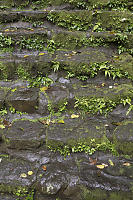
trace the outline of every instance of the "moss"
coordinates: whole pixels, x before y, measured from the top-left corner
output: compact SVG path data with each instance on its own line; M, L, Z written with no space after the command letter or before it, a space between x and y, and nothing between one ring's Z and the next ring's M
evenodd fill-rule
M62 11L58 12L52 11L54 12L50 12L47 17L48 20L51 21L59 26L67 28L70 30L82 30L80 31L86 30L84 31L91 29L95 31L98 31L95 25L101 26L100 27L100 31L110 30L123 31L128 31L130 25L131 26L132 25L133 17L131 12L118 12L114 11L108 12L109 11L100 12L96 12L96 13L89 11L80 11L74 12ZM123 20L124 18L124 22Z
M0 62L0 80L4 80L11 79L15 74L16 67L14 63L8 63Z
M18 186L16 182L16 185L11 185L7 184L9 185L5 184L0 184L0 191L1 193L5 193L16 194L14 195L18 194L19 191L20 196L27 194L28 190L28 188L27 187L19 186Z
M105 193L107 192L102 190L102 192L100 189L90 190L87 188L83 186L79 187L81 188L82 194L83 195L81 195L83 200L101 200L109 198L108 197L107 193Z
M54 23L55 23L60 26L67 28L70 30L88 30L90 26L91 28L92 18L92 13L88 15L88 11L83 11L85 12L80 11L74 12L63 11L59 12L50 12L47 17L48 20L53 22Z
M127 121L123 121L121 125L116 128L113 133L113 140L117 150L121 153L127 155L132 155L133 153L133 148L132 133L133 121L129 121L125 120Z
M115 63L114 61L114 66L118 68L123 71L123 72L128 73L132 80L133 78L133 58L130 54L126 53L124 53L120 55L119 56L115 61L115 57L114 59Z
M129 12L117 12L114 11L110 12L103 12L99 13L96 15L97 21L97 22L102 24L101 26L107 30L111 30L124 31L128 30L129 25L133 22L133 17L131 13ZM125 19L124 21L122 20Z
M115 199L113 200L126 200L124 199L128 200L132 199L132 194L131 192L113 191L106 191L99 189L89 189L83 186L80 186L81 194L82 199L85 200L101 200L106 199L111 200Z

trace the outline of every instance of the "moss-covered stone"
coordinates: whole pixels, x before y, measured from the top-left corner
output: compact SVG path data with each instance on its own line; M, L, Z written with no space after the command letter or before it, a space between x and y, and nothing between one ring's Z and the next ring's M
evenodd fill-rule
M101 200L105 199L114 200L112 199L119 200L125 200L125 197L128 200L130 200L132 196L132 193L125 193L118 191L120 192L112 192L114 191L107 192L100 189L90 190L89 189L84 187L85 186L81 186L82 196L83 199L86 200Z
M38 148L44 141L45 143L45 127L41 124L38 122L34 122L29 120L23 119L25 120L18 120L13 122L11 127L7 130L7 129L1 131L3 136L3 140L8 148L15 149L27 149Z
M133 136L132 132L133 128L133 122L131 121L124 121L123 123L114 130L113 137L114 142L118 151L126 155L127 154L132 155L133 151Z
M114 62L115 60L114 65L114 66L118 68L124 72L129 74L130 77L133 78L133 58L130 54L126 53L122 53L124 54L119 55L119 57L114 58Z
M62 11L58 12L52 11L54 12L50 12L47 17L48 20L51 21L59 26L67 28L70 30L82 30L80 31L92 29L94 31L110 30L123 31L128 31L130 25L131 26L133 24L133 20L132 13L130 12L123 12L109 11L111 12L106 11L96 12L97 13L90 11L75 11L77 12L69 11Z

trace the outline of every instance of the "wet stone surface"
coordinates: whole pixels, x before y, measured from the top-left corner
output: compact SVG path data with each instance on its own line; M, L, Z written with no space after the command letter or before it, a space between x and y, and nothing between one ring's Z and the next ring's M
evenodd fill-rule
M79 118L77 119L68 119L64 120L64 124L54 124L50 126L49 127L47 130L47 136L48 136L47 140L48 144L50 143L54 144L53 145L59 142L59 144L69 144L71 145L77 143L77 141L87 140L88 141L92 138L102 138L105 134L106 136L106 131L104 126L103 124L96 121L92 120L87 121L87 117L86 119ZM53 141L56 141L56 143L55 142Z
M9 89L5 88L7 89L1 88L0 89L0 109L3 107L4 103L5 100Z
M36 170L33 165L32 167L29 163L22 160L16 159L5 158L1 158L1 170L0 168L1 180L0 189L1 193L7 193L10 191L15 193L19 187L22 188L27 188L31 186L36 179L35 173L36 174ZM33 171L34 173L32 176L27 176L28 171ZM27 175L23 175L24 174L25 174Z
M132 50L133 40L132 23L133 19L132 12L132 8L133 4L131 0L109 1L94 0L84 1L75 1L65 0L65 2L58 0L36 1L18 0L2 0L0 3L0 73L0 200L133 200L133 112L132 108L133 92L133 57ZM110 102L110 108L112 105L112 111L107 115L103 115L100 110L93 114L89 111L90 107L94 112L97 108L108 110L109 106L106 101ZM80 102L80 105L89 106L88 111L75 106L77 98ZM95 99L96 103L92 101L91 105L87 104L90 99ZM102 103L98 103L98 99L103 99Z
M37 105L38 107L38 89L33 88L31 89L26 88L22 88L20 89L15 89L15 92L13 89L13 91L11 90L6 99L6 103L7 107L10 107L11 106L17 110L21 112L34 113L36 110Z
M7 147L9 148L22 149L26 149L37 148L42 144L45 142L45 134L46 136L45 128L42 124L38 122L34 122L27 120L22 120L14 122L13 123L11 127L4 130L2 134L3 139L6 144Z

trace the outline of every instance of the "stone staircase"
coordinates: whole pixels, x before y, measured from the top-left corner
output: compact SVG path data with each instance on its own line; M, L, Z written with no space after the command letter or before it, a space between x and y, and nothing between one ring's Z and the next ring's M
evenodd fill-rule
M130 0L87 0L42 0L38 1L24 0L0 0L0 166L0 200L102 200L106 199L113 200L133 200L133 191L133 132L133 82L133 2Z

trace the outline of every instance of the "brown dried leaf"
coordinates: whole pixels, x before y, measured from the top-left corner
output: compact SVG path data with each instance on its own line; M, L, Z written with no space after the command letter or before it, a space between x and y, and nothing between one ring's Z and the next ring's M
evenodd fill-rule
M97 157L96 159L91 159L93 158L89 157L90 165L96 165L97 161Z
M43 164L42 168L45 172L47 169L48 168L44 165Z

